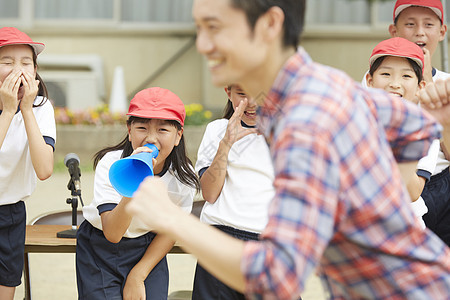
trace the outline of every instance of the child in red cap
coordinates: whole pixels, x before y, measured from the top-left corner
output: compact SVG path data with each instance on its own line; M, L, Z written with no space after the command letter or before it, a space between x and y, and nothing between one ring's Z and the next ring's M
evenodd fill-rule
M41 180L45 180L51 176L53 169L53 154L56 137L56 131L53 108L47 97L47 92L44 83L37 73L37 55L43 51L44 44L35 42L26 34L13 27L2 27L0 31L0 212L1 216L0 221L0 294L5 299L13 299L16 286L20 285L23 266L26 220L26 213L24 200L30 196L36 187L36 176Z
M447 31L447 25L443 23L444 12L442 4L440 0L398 0L395 4L393 12L393 23L389 27L389 32L392 37L402 37L418 45L424 51L424 80L427 82L432 82L438 79L445 79L450 77L450 74L441 71L432 67L431 62L432 57L435 52L438 45L444 38ZM365 75L361 83L366 86Z
M395 5L393 13L393 23L389 27L389 32L392 37L401 37L405 38L421 47L424 53L425 62L424 69L424 78L426 82L432 82L437 79L444 79L450 76L450 74L440 71L432 67L431 63L431 59L434 54L439 43L444 39L447 29L447 25L443 23L444 12L442 4L440 0L398 0Z
M418 99L417 94L425 85L423 78L424 54L420 47L404 38L397 37L382 41L374 48L369 63L370 67L369 72L366 76L367 83L369 87L379 88L417 104ZM425 224L422 217L428 210L421 195L424 188L425 183L429 181L432 174L435 168L439 150L439 140L435 140L429 150L428 155L420 160L417 166L417 170L414 176L408 176L407 186L412 202L413 209L417 217L423 228L425 228Z
M419 98L422 105L431 98L434 102L440 99L449 97L450 91L446 91L445 84L428 84L440 80L450 81L450 74L443 72L432 67L431 60L439 42L443 40L447 29L447 25L443 23L444 12L441 0L398 0L395 5L393 14L394 24L390 25L389 30L391 36L401 36L417 44L423 49L425 61L424 70L424 78L427 83L427 88L420 92ZM444 128L442 141L436 164L436 168L433 170L431 179L425 186L422 196L428 208L428 213L423 216L425 224L450 246L450 188L446 188L450 185L449 159L450 159L446 149L450 149L450 115L442 110L429 109L428 111L436 117ZM426 94L425 100L420 94ZM421 106L427 108L426 104ZM447 95L444 97L437 95Z
M450 182L449 162L450 156L446 149L450 149L450 114L441 109L435 110L439 102L445 105L450 94L446 87L447 83L432 84L433 82L445 80L450 82L450 74L441 71L431 66L431 59L439 43L443 40L447 31L447 25L443 23L444 11L441 0L397 0L393 12L393 23L389 27L389 32L392 37L403 37L418 45L424 51L424 79L427 83L426 88L419 91L418 102L439 120L444 129L435 169L432 172L431 180L425 186L422 196L428 208L428 212L423 218L427 226L450 246ZM366 75L361 83L367 87Z
M151 143L160 151L154 162L153 172L165 182L170 199L188 213L191 209L196 189L199 190L199 183L191 162L186 154L183 133L185 114L184 105L178 96L166 89L155 87L139 91L131 101L128 112L127 128L128 134L121 142L114 146L105 148L96 154L94 160L95 177L94 182L94 198L91 204L83 207L84 220L77 232L76 268L79 299L166 299L168 294L168 270L166 256L175 242L163 235L157 235L149 228L124 211L124 207L131 199L121 195L112 186L108 176L111 165L119 159L142 152L151 152L150 148L143 146Z

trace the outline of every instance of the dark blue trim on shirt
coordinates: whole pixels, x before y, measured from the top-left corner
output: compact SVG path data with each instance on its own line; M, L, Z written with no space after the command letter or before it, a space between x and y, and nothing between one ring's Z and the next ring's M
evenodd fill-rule
M199 170L198 174L200 179L202 176L206 171L209 167L210 166L206 167L205 167Z
M99 215L100 215L104 212L111 211L118 205L114 203L105 203L107 204L102 204L98 206L97 207L98 212L99 210Z
M20 112L20 107L19 105L15 114L18 114L16 113ZM2 114L2 110L0 110L0 114Z
M54 153L55 150L55 139L54 139L51 137L47 136L43 136L45 143L51 146L52 146L53 150Z
M254 125L252 126L248 125L241 120L241 125L245 128L256 128L256 126Z
M432 174L429 172L425 170L420 169L416 171L416 174L421 177L425 179L427 183L430 179Z
M432 77L434 77L436 75L437 71L433 66L432 68Z

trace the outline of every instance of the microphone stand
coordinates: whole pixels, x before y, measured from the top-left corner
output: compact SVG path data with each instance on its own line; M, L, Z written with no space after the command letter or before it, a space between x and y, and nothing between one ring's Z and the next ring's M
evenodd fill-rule
M72 209L72 228L67 230L61 231L57 233L57 237L62 238L76 238L77 228L77 220L78 196L81 196L81 191L77 191L75 187L75 185L72 179L73 178L71 178L67 186L68 189L71 190L71 196L73 197L66 199L66 203L71 205Z

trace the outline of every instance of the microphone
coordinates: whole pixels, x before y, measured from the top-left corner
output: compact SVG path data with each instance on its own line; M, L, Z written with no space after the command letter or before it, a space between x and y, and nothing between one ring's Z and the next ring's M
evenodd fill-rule
M79 166L80 160L76 153L70 153L66 155L64 159L64 163L68 169L70 175L75 189L78 193L79 195L81 192L81 185L80 180L81 172Z

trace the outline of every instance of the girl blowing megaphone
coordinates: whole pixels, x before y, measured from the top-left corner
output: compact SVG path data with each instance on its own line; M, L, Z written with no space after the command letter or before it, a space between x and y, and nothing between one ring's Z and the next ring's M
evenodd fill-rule
M174 241L160 234L156 235L149 228L126 213L124 207L131 199L118 193L111 183L109 177L109 170L116 161L145 152L159 152L156 158L152 159L154 175L160 177L167 184L168 194L172 201L189 213L191 209L195 192L199 190L199 183L191 162L186 154L183 133L185 114L184 105L178 96L166 89L156 87L139 91L131 101L128 112L127 128L128 136L115 146L105 148L96 154L94 160L95 175L94 184L94 198L91 204L83 208L83 214L86 220L81 224L77 234L77 249L76 262L78 291L80 299L112 299L116 297L130 298L165 299L168 293L168 269L165 256L173 246ZM156 149L147 147L151 143Z

